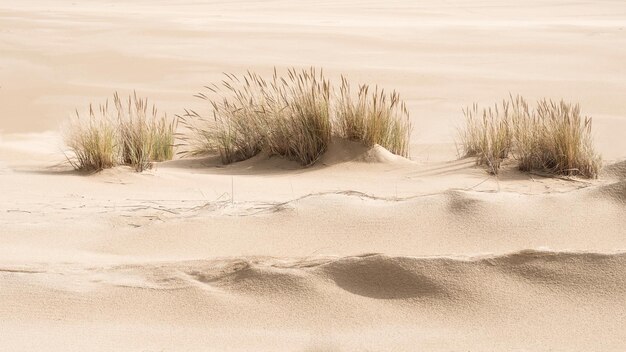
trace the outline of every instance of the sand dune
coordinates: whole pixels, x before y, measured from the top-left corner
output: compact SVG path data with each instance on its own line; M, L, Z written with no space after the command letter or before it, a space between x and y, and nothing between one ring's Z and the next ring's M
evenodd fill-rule
M117 1L24 0L0 3L0 351L624 351L626 347L626 106L622 103L626 90L626 7L622 1L398 1ZM264 154L224 167L215 156L171 160L139 174L123 166L93 174L75 173L65 160L58 125L75 110L103 101L116 90L123 95L136 89L172 116L186 108L207 110L192 94L227 71L269 73L274 68L321 66L332 80L345 73L351 80L398 90L407 103L414 126L410 159L401 158L378 146L371 148L336 139L318 165L304 169L292 162ZM511 92L534 98L562 98L581 103L583 113L593 116L594 138L605 164L599 179L591 180L518 172L513 161L506 161L496 179L470 159L459 159L455 139L463 107L476 102L489 105Z
M0 209L3 232L0 242L0 328L7 333L2 343L11 350L131 350L247 351L347 351L356 350L431 351L552 350L557 351L620 350L625 339L626 257L618 249L626 246L623 162L607 166L599 181L546 178L505 170L499 181L465 161L423 164L389 157L386 151L343 144L341 149L331 148L327 164L303 170L286 161L265 156L226 167L215 167L213 158L168 162L142 175L120 168L88 176L69 171L65 166L50 169L15 165L1 177L14 187L5 187Z
M2 239L4 256L25 256L35 260L41 253L29 255L33 248L44 246L50 257L55 249L65 254L75 249L127 256L145 256L158 259L194 259L216 256L262 255L275 256L346 255L374 252L396 255L434 255L500 253L530 249L613 251L626 245L626 219L622 216L624 210L622 162L607 166L603 177L597 180L560 179L519 173L511 165L496 179L468 160L421 164L393 156L377 147L368 150L353 143L332 146L325 163L303 170L294 163L262 155L247 161L225 167L219 166L217 157L166 162L147 173L137 174L123 167L88 176L71 171L67 165L50 169L30 166L14 167L4 177L12 187L5 189L0 208L7 216L1 221L7 234Z
M422 349L437 351L464 350L536 349L561 351L620 350L624 340L626 282L624 253L610 254L522 251L504 255L475 257L391 257L375 254L340 258L321 257L298 259L250 257L182 262L139 263L101 267L64 264L51 265L5 266L0 267L3 283L0 307L3 317L4 344L20 346L20 350L45 349L113 351L122 346L131 350L179 349L181 342L188 351L222 350L313 351L373 349L403 351ZM38 338L24 340L29 334Z

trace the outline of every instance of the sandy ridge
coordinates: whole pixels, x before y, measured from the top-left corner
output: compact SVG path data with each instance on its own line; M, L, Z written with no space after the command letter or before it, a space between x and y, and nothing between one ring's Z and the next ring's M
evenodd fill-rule
M626 314L622 303L626 295L626 253L608 253L536 251L525 250L506 254L465 257L394 257L377 254L341 257L275 258L248 257L119 265L101 267L67 263L60 265L1 265L0 312L4 317L0 324L9 334L5 341L20 341L21 348L58 348L64 344L69 352L90 346L95 351L107 351L121 345L140 350L155 348L178 349L174 341L183 339L187 351L243 351L253 347L262 351L295 351L358 350L372 347L385 350L410 351L417 347L434 351L462 350L463 346L472 346L471 351L490 351L511 346L523 349L545 348L556 351L581 351L601 345L605 348L618 349L625 336L622 328ZM27 343L19 337L30 331L38 331ZM175 322L177 327L161 328L162 321ZM433 343L441 335L446 335L446 345ZM567 324L568 329L556 329L553 324ZM602 329L591 328L590 324L602 324ZM80 337L89 333L89 343Z
M300 276L310 274L330 277L334 281L339 280L335 275L341 274L346 279L351 278L358 282L359 270L371 283L359 282L382 290L395 291L385 284L377 283L376 279L389 281L392 286L405 287L401 279L398 283L393 277L401 274L414 275L422 271L439 271L444 267L451 268L474 267L489 267L507 274L515 273L523 276L532 284L552 283L558 287L559 283L552 280L546 281L548 272L561 273L563 278L583 272L593 274L580 281L580 285L595 276L611 278L603 281L597 278L593 279L603 285L626 291L626 278L611 274L603 266L620 266L626 262L626 252L618 251L610 253L571 251L522 250L505 254L486 254L471 256L457 256L393 257L376 253L342 257L314 256L303 258L242 257L216 258L201 260L170 262L154 262L122 264L103 266L75 263L49 264L25 264L21 265L9 264L0 265L0 273L5 276L40 275L63 276L69 274L84 281L89 281L105 272L114 273L131 276L144 276L145 284L120 284L114 280L97 280L97 286L115 286L154 289L175 289L194 286L190 284L195 280L209 284L232 283L239 281L237 277L253 278L261 280L264 272L282 272L286 275ZM463 274L453 269L454 275L460 278ZM277 293L287 286L275 286ZM419 283L419 280L410 279L406 281ZM528 267L536 268L529 273ZM422 285L411 284L417 288Z

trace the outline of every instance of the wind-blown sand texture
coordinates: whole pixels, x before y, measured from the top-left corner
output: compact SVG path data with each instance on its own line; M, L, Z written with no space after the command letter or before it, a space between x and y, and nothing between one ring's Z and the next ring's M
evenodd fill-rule
M564 1L312 1L100 1L86 2L27 0L0 2L0 262L0 351L623 351L626 347L626 90L626 5L621 1L568 2ZM139 90L172 115L186 108L207 109L191 95L226 72L310 66L323 67L332 80L344 72L350 79L398 90L406 101L415 127L409 161L382 150L335 139L321 162L311 168L264 155L223 167L216 156L158 163L153 170L139 174L124 166L91 175L76 174L65 162L57 126L76 109L104 99L116 90ZM583 112L594 117L595 142L606 164L599 179L554 178L517 172L512 162L506 162L497 179L468 159L458 159L454 138L462 120L461 108L476 101L486 106L511 92L533 99L544 97L580 102Z

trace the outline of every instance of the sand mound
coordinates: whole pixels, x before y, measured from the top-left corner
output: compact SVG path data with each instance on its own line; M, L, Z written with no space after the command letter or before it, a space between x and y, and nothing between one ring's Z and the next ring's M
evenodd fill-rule
M180 169L192 169L196 172L219 172L239 174L264 174L304 170L300 164L275 155L271 155L266 152L262 152L252 158L227 165L222 164L218 156L214 155L168 161L154 164L157 168ZM353 162L377 164L396 164L411 163L410 160L394 154L379 145L368 147L359 142L355 142L335 137L332 141L327 150L313 167L320 167Z
M626 204L626 160L624 161L618 162L605 166L602 170L601 178L608 180L608 184L601 185L597 187L593 187L589 190L593 196L598 198L602 198L615 201L621 204Z
M603 168L603 173L605 176L616 177L620 179L626 179L626 160L620 162L614 163Z
M380 255L362 257L346 258L323 266L320 270L339 287L353 294L365 297L379 299L403 299L421 297L436 297L440 295L445 295L446 288L424 274L412 269L410 260L395 258L390 258Z
M203 274L199 272L192 272L192 275L199 279L200 282L232 292L253 295L284 294L306 294L306 292L312 292L314 288L309 282L304 274L298 270L286 268L279 269L271 265L267 265L259 262L253 263L244 260L242 261L230 264L225 273L223 271L215 276Z
M443 193L447 199L447 208L451 214L455 214L465 216L472 215L476 215L484 213L483 202L479 199L474 196L470 193L456 190L450 190Z
M606 185L601 186L597 189L595 193L605 197L608 199L614 200L618 202L622 203L626 205L626 180L622 180L624 181L620 181Z
M408 159L394 154L380 145L375 145L366 152L355 159L356 161L370 163L411 163Z
M320 163L324 165L330 165L348 162L375 163L385 163L389 164L398 163L410 163L409 159L396 155L379 145L375 145L371 147L364 146L362 143L347 140L340 138L334 138L329 146L327 151L320 160Z

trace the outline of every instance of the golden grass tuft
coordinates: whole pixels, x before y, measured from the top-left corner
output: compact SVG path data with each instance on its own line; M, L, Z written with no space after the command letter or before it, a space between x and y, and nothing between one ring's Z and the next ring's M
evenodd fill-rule
M384 90L379 90L377 86L371 93L368 85L361 85L355 99L351 93L350 84L343 76L336 112L339 135L350 140L363 142L367 146L378 144L395 154L405 157L409 157L409 144L411 129L408 111L404 103L400 99L399 95L394 91L390 94L386 94Z
M151 167L152 163L172 159L173 155L175 124L175 119L168 119L166 115L159 117L155 106L153 105L149 116L148 111L148 102L146 98L138 98L136 93L128 97L125 106L117 93L114 93L114 103L116 109L122 155L121 159L122 163L134 167L136 171L140 172Z
M91 104L88 118L83 120L77 111L76 116L65 128L64 140L72 155L68 157L70 164L77 170L97 171L122 164L131 166L139 172L151 167L152 162L172 159L174 152L174 135L176 127L176 119L168 119L166 115L158 116L156 108L152 106L151 115L147 113L148 109L147 99L138 98L136 94L130 95L125 105L116 92L113 99L115 110L115 114L110 113L108 102L100 106L96 115Z
M290 68L286 79L278 76L275 70L269 94L265 98L269 106L268 113L263 114L266 131L266 139L267 147L271 154L279 155L298 162L304 166L309 166L316 162L326 151L331 140L332 128L330 116L330 83L324 78L323 71L318 73L312 68L308 70L298 71Z
M181 123L190 131L190 135L182 135L181 139L187 147L185 154L194 155L199 155L210 152L219 152L222 162L226 164L251 158L260 152L264 142L264 134L262 122L262 116L264 107L263 92L265 84L258 75L250 72L241 79L235 75L227 74L221 85L214 85L205 87L218 98L212 98L203 93L199 93L195 96L205 100L212 106L212 117L208 118L204 117L192 110L188 110L180 119Z
M207 86L211 96L201 93L195 95L211 104L213 116L209 118L204 117L194 111L187 111L180 121L191 131L191 136L181 137L188 146L187 154L196 155L211 152L219 152L222 162L226 164L252 158L264 148L272 154L280 155L308 166L315 162L325 151L330 141L331 129L329 113L329 86L322 73L317 73L313 68L306 70L289 69L287 77L278 76L275 69L272 80L268 82L256 73L250 72L241 77L226 73L225 78L220 85Z
M570 104L563 101L540 100L534 109L529 108L527 101L519 96L509 98L493 108L479 110L476 105L464 111L466 122L460 136L465 156L477 156L477 162L488 166L490 172L497 174L502 161L510 156L518 161L519 169L523 171L540 171L553 174L597 178L601 164L601 159L594 149L591 130L592 118L581 116L579 106Z
M219 153L223 163L230 163L250 158L263 150L298 162L304 166L313 165L326 151L333 134L360 141L368 145L379 144L397 154L407 157L410 128L407 110L395 92L389 95L377 89L369 96L368 87L363 85L355 103L349 93L349 86L344 78L338 103L333 101L333 88L322 72L312 68L299 70L293 68L288 70L286 76L279 75L275 69L271 80L266 80L258 74L250 72L241 77L226 73L222 84L205 87L211 92L205 94L200 92L196 96L208 102L212 109L212 116L208 118L188 109L180 120L191 133L181 138L187 147L186 154L196 155L213 152ZM339 127L332 123L336 119Z
M505 113L502 115L497 105L492 108L484 109L480 111L477 105L464 110L466 122L466 129L462 131L461 138L464 150L466 156L476 156L479 164L487 165L490 173L497 174L503 160L508 157L511 146L511 135L508 118L506 112L507 105L504 104Z
M102 106L98 109L98 113L94 112L93 106L89 106L89 116L83 119L76 110L76 118L71 120L63 132L64 142L72 153L68 160L73 167L78 170L91 171L96 171L116 166L120 156L120 151L118 141L118 131L115 120L109 116L107 105Z

